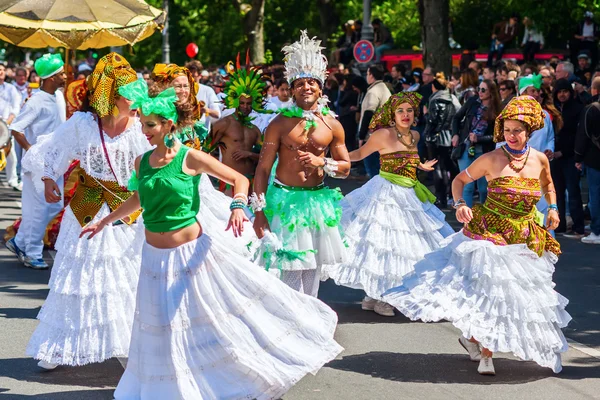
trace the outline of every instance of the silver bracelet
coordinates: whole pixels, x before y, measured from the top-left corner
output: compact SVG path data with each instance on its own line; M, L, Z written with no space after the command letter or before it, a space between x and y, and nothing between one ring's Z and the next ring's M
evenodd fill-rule
M258 196L255 192L250 195L249 200L249 204L252 211L256 213L265 209L267 205L264 193L259 194Z

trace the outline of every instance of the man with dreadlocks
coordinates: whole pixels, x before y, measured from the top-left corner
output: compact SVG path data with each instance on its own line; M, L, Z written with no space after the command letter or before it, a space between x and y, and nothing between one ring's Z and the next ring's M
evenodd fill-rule
M253 119L250 115L252 111L263 112L263 104L265 97L266 86L258 69L249 67L248 56L245 69L241 67L238 54L235 70L232 62L228 63L227 70L229 77L225 87L226 96L224 103L228 109L235 109L234 113L223 118L213 124L209 141L214 144L219 144L222 163L232 168L249 179L252 184L257 163L259 158L261 138L261 133L258 127L253 124ZM233 196L231 185L221 181L219 185L219 190L228 195Z
M291 107L279 110L280 114L267 127L250 203L255 215L254 229L260 239L271 231L257 252L259 264L281 271L281 279L293 289L317 297L322 266L330 264L336 264L344 260L346 251L339 228L341 213L339 201L342 197L341 191L327 188L323 182L326 175L336 178L346 178L350 168L349 156L345 144L344 130L327 106L327 98L321 94L326 76L327 60L321 53L320 41L311 39L302 31L300 41L284 48L286 69L285 76L291 86L294 103ZM277 156L279 160L273 182L268 186L269 176Z

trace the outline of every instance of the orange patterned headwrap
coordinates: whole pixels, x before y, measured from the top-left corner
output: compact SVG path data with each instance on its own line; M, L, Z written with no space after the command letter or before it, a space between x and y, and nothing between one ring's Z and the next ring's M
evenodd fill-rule
M71 82L65 91L65 95L67 108L67 119L75 112L81 110L87 93L86 83L85 79L82 79Z
M176 78L180 76L187 76L190 87L190 95L189 102L196 108L198 108L198 103L197 96L199 89L199 85L193 78L188 68L179 66L175 64L156 64L151 76L151 79L158 83L165 84L169 84Z
M415 119L419 116L419 106L422 96L415 92L400 92L389 97L389 98L384 105L377 109L369 125L369 130L374 132L376 130L393 126L395 112L401 104L408 103L412 107L413 107Z
M98 116L103 117L110 115L115 107L115 97L118 93L118 88L132 82L137 80L137 74L131 67L129 63L124 57L117 53L112 52L106 55L99 60L93 72L87 79L87 87L89 95L89 104L95 109Z
M509 120L516 120L525 124L528 130L527 137L529 138L532 132L541 129L544 125L544 121L545 115L539 102L530 96L520 96L512 99L506 106L498 117L496 118L494 130L494 142L504 142L504 121Z

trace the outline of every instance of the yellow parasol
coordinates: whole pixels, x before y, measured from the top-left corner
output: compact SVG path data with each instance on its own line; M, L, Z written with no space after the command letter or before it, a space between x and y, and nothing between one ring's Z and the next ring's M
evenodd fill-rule
M82 50L112 46L132 45L150 36L157 28L162 29L166 16L163 11L153 7L141 0L0 0L0 39L18 46L30 48L61 47L72 50Z

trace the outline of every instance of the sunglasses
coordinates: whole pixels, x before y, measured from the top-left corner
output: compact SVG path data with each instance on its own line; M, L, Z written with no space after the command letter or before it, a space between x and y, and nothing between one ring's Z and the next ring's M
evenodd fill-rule
M487 89L486 88L478 87L477 90L478 92L483 93L487 92Z

